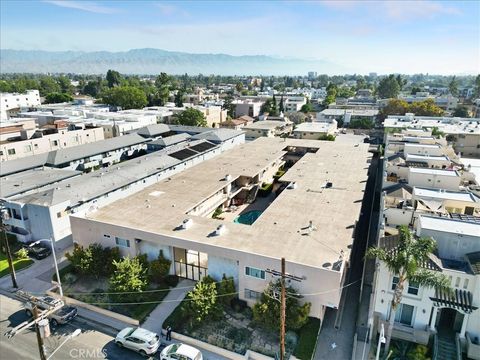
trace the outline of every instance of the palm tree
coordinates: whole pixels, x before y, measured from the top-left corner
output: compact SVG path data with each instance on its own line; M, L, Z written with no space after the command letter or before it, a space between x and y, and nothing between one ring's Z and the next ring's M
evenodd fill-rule
M402 300L403 292L406 282L418 284L420 286L440 289L448 293L452 292L449 279L444 275L434 271L428 270L423 266L429 261L429 255L432 254L436 247L436 242L431 238L414 238L407 226L401 226L399 232L399 240L394 249L387 249L379 247L372 247L367 250L366 257L371 258L377 258L384 263L388 270L395 275L398 279L393 295L386 334L385 354L389 349L396 311Z

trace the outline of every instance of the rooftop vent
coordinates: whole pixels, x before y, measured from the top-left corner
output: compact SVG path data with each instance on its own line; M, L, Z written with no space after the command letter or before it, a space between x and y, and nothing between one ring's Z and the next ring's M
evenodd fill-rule
M220 224L222 225L219 225L215 231L215 236L219 236L225 233L226 231L226 226L224 224Z
M191 227L193 224L193 220L189 218L184 220L183 221L181 225L182 230L183 229L187 229Z
M226 174L228 175L225 175L224 180L226 181L230 181L232 178L230 174Z
M290 189L297 189L298 186L296 182L292 182L288 184L287 188Z

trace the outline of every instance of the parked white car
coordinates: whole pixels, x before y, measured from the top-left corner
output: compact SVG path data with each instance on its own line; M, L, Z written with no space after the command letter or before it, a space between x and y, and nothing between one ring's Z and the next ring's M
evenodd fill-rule
M120 347L124 347L138 352L144 356L154 354L156 353L160 345L160 340L159 336L155 333L142 328L136 328L127 327L118 333L115 339L115 343Z
M179 343L175 343L177 344L172 344L163 349L160 355L160 360L203 360L203 356L201 352L197 349L191 346Z

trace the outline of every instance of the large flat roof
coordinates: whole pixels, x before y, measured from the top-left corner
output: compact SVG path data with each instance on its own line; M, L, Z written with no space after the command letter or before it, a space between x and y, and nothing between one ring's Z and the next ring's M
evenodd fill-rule
M480 198L469 192L461 191L451 191L440 189L433 189L418 187L414 187L413 192L414 197L427 198L431 198L440 199L461 201L470 202L480 202Z
M268 130L275 129L279 127L286 126L290 124L284 121L268 120L261 120L263 121L258 121L244 126L242 130L247 130L251 129L256 130Z
M410 168L410 173L417 173L433 175L449 176L454 177L458 177L460 176L457 171L451 170L446 170L427 168Z
M51 184L80 175L83 172L79 171L62 169L47 168L39 168L26 171L8 176L0 177L0 197L5 198L13 196Z
M315 140L268 138L263 137L235 148L138 192L87 215L88 219L203 244L276 258L285 257L289 261L320 268L326 263L333 263L339 260L342 251L347 259L353 235L353 227L359 216L371 153L367 152L369 144L363 144L361 136L350 135L334 142L322 142ZM253 177L261 173L274 162L282 159L288 147L318 148L317 153L307 153L280 179L285 182L296 182L296 189L284 189L251 226L204 217L187 215L189 211L226 186L225 176L230 174L232 181L241 176ZM193 219L193 225L185 230L174 230L187 218ZM221 224L225 225L227 231L220 236L208 236ZM310 220L317 231L307 232ZM328 182L334 184L330 189L323 186Z

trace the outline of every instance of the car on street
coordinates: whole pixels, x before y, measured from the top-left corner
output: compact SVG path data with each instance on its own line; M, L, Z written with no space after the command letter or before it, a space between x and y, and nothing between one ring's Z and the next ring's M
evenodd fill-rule
M65 304L62 300L53 298L49 296L39 297L34 297L32 296L31 300L24 303L25 313L26 311L27 316L32 317L33 315L33 307L37 306L40 311L44 310L48 310L54 307L59 309L48 315L48 318L52 327L56 327L67 323L77 316L78 311L76 307L70 306Z
M43 259L49 256L52 252L50 245L46 243L40 241L36 241L34 242L26 243L25 248L28 252L29 256L39 260Z
M175 343L168 346L163 349L160 354L160 360L179 360L177 359L186 360L203 360L203 356L201 352L197 349L191 346L184 344L179 343Z
M124 347L136 351L144 356L151 355L156 353L160 345L160 340L159 336L155 333L145 329L141 328L137 328L127 327L119 332L115 339L115 343L120 347Z

